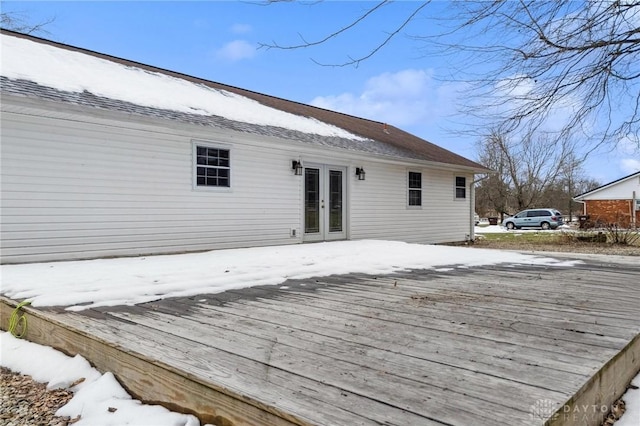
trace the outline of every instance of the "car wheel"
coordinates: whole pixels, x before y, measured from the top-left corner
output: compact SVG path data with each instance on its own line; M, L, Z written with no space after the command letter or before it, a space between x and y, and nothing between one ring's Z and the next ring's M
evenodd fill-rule
M515 227L513 223L512 222L508 222L506 225L506 228L509 230L513 230Z
M544 230L549 230L550 228L550 224L547 222L542 222L541 224L541 228Z

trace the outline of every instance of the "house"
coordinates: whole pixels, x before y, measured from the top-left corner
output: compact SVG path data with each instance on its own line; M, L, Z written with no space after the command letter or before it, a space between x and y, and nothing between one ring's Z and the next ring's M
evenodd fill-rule
M595 224L616 224L622 226L636 226L640 225L640 170L627 176L601 186L585 193L575 196L573 199L584 204L584 215L589 215L589 222Z
M214 249L356 239L383 239L422 243L453 242L473 238L474 175L488 172L487 168L390 125L330 111L2 29L1 106L1 261L11 263L186 252Z

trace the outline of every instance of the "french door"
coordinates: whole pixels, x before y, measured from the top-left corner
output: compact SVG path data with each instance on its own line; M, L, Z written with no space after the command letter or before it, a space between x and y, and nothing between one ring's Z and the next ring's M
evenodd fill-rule
M346 167L342 167L323 165L305 165L304 174L304 241L322 241L346 239Z

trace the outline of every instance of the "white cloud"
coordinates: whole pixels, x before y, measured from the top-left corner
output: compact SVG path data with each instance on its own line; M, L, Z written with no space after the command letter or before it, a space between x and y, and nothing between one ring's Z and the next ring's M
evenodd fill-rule
M620 159L618 161L620 171L625 174L629 174L640 171L640 139L638 136L630 134L620 139L617 145L617 153L613 155Z
M244 59L252 58L256 54L256 50L255 46L244 40L235 40L225 44L222 48L221 48L216 51L216 56L223 59L234 62Z
M246 24L234 24L231 28L231 32L235 34L246 34L252 31L252 27L250 25Z
M640 159L632 158L628 158L620 160L620 169L626 174L631 174L640 171Z
M502 97L508 96L517 99L525 98L532 93L535 88L535 82L530 78L524 75L518 75L520 74L507 78L505 78L496 82L495 87L495 92L499 94Z
M348 92L336 95L320 96L313 99L310 103L315 106L384 122L397 126L433 123L454 111L454 98L458 87L447 83L439 83L432 78L432 72L428 70L407 69L395 73L387 72L371 78L366 83L361 93L354 93Z
M523 110L529 110L530 104L539 98L545 96L545 89L534 80L524 75L516 74L498 81L490 92L485 93L480 99L470 99L474 104L474 108L482 110L485 117L493 117L499 122ZM539 126L539 130L547 132L560 132L575 116L577 107L580 103L572 94L557 98L547 113L539 116L534 114L522 120L523 129L530 124ZM590 132L589 123L585 123L582 131Z

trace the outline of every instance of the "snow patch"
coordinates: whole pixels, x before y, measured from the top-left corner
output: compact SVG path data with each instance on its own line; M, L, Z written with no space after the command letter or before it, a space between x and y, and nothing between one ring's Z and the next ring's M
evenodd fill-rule
M74 425L83 426L155 425L160 426L199 426L200 422L195 416L176 413L157 405L145 405L131 397L122 387L111 372L101 374L81 356L69 357L52 348L17 339L7 332L2 332L0 336L0 365L20 374L29 375L35 380L42 383L48 383L48 388L67 388L80 379L85 380L70 389L74 392L73 398L56 412L57 416L81 417Z
M172 297L186 297L223 292L229 290L262 285L279 285L290 279L302 279L340 274L359 273L374 275L390 274L402 270L440 268L467 268L504 263L534 265L571 266L580 261L570 261L513 252L461 247L425 245L389 241L361 240L223 250L187 254L10 265L0 265L3 280L1 292L12 299L29 299L33 306L65 306L74 311L103 306L132 305Z

